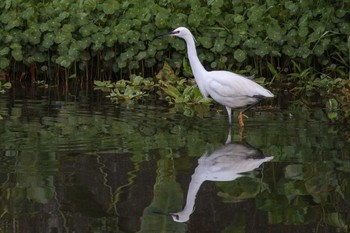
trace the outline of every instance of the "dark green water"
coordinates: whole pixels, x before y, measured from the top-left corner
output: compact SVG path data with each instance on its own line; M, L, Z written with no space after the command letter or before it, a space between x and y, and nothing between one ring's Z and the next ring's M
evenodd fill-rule
M289 111L261 112L249 111L242 142L236 123L232 130L232 142L225 146L228 133L226 112L213 112L202 118L188 118L181 114L173 114L165 107L145 104L114 106L108 100L98 96L92 99L85 94L60 96L48 91L31 94L23 91L15 93L11 92L0 97L0 160L0 232L145 232L149 233L166 232L230 233L257 232L349 232L350 214L350 170L349 137L344 127L328 124L305 113L291 115ZM189 218L187 222L175 222L169 213L177 213L178 220ZM274 156L270 162L265 157ZM236 172L245 172L241 176Z

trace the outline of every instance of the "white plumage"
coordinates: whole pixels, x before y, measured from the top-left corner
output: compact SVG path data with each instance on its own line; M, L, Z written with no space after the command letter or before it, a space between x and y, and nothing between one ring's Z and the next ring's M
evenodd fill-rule
M171 36L176 36L185 40L187 47L188 57L193 74L203 97L211 97L217 102L225 106L227 110L229 119L229 123L231 126L231 108L238 108L253 104L264 98L270 98L275 96L271 92L248 78L229 71L209 71L205 70L198 57L197 54L194 37L188 29L184 27L180 27L168 33ZM240 125L244 127L243 120L243 115L240 111Z
M186 199L186 204L181 212L171 213L173 220L177 222L187 222L194 209L196 196L203 182L208 181L232 181L244 175L242 173L251 171L259 167L260 165L273 159L273 156L265 157L262 152L246 143L228 143L210 154L206 153L198 160L198 164L191 178ZM230 138L230 133L229 132L227 143Z

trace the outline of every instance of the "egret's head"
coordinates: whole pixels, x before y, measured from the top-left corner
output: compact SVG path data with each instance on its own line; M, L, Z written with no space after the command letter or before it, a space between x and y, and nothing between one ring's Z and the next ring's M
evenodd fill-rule
M172 213L170 214L175 222L187 222L189 219L189 215L187 214L183 214L180 212L178 213Z
M188 38L192 38L194 39L192 34L191 33L187 28L183 27L179 27L174 30L168 33L169 36L176 36L182 38L186 40Z

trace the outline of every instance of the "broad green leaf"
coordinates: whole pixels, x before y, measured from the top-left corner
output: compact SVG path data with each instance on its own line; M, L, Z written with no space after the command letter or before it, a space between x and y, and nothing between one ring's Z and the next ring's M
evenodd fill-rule
M277 70L275 68L272 64L268 62L267 65L270 72L274 75L278 74Z
M198 37L197 39L198 41L204 48L208 49L212 47L213 45L212 40L211 38L206 36L207 37Z
M268 220L269 224L278 224L282 222L283 220L283 214L281 210L276 210L278 211L274 211L268 212Z
M179 90L175 87L171 85L167 84L167 86L166 84L164 88L161 89L166 93L166 94L171 96L175 98L179 98L177 97L181 96L181 94Z
M302 26L304 27L300 27L298 31L298 35L303 38L307 36L309 31L307 26Z
M22 49L13 49L11 52L12 57L17 61L22 61L23 59L23 54L21 50Z
M305 221L306 209L304 208L300 209L290 208L291 207L287 208L285 212L286 212L286 219L287 223L292 224L301 224L305 223Z
M101 5L102 8L104 13L108 15L112 15L113 14L118 10L119 10L120 6L120 2L116 0L110 0L103 2Z
M185 57L182 61L183 68L185 73L186 74L190 76L193 76L191 67L190 66L188 63L188 61Z
M0 56L0 69L4 69L8 67L10 63L10 61L6 58L2 56Z
M282 38L281 32L281 28L280 27L276 25L274 25L270 26L272 25L268 26L267 31L268 36L272 41L276 42L280 42L280 41Z
M291 13L292 11L292 14L296 13L296 12L298 9L298 4L293 2L294 1L287 1L285 2L285 6Z
M296 180L302 180L304 177L303 169L303 165L301 164L291 164L293 165L288 165L285 169L285 177L289 179Z
M10 51L9 47L4 47L6 48L2 48L0 51L0 56L4 56L8 54Z
M216 39L213 47L212 50L216 52L220 52L219 53L223 51L225 47L225 39L223 38L219 38L217 39Z
M349 227L348 224L346 224L344 217L343 218L342 214L335 212L331 213L326 213L325 217L324 219L327 224L334 226L338 228L346 230Z
M244 17L242 15L238 14L234 16L234 22L238 24L239 23L243 22L244 21Z
M247 55L246 56L246 52L242 51L244 50L238 49L234 52L234 58L239 62L243 62L245 60Z

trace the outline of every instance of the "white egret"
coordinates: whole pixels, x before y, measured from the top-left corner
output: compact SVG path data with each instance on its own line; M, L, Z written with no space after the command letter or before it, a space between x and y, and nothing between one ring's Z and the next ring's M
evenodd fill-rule
M209 154L207 152L198 159L198 166L196 167L191 179L188 190L186 200L186 204L181 212L171 213L173 220L177 222L186 222L189 220L190 216L194 210L196 196L203 182L208 181L232 181L244 175L242 173L249 172L257 168L263 163L273 160L272 156L267 157L258 149L253 147L247 143L237 142L231 143L231 131L227 138L226 144Z
M216 71L206 71L198 58L194 38L191 32L186 27L180 27L168 33L168 35L180 37L186 41L188 57L193 75L202 95L206 98L209 96L217 102L225 106L228 113L229 122L230 126L232 124L231 117L231 108L239 108L257 103L260 99L275 97L271 92L250 79L248 78L232 72L220 70ZM244 110L239 113L239 123L242 128L244 126L243 117L247 117L243 113Z

